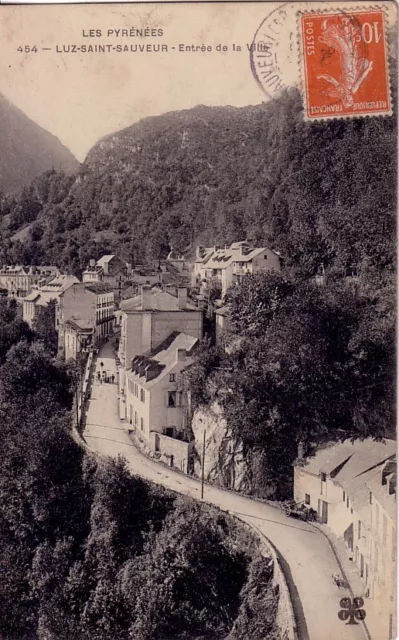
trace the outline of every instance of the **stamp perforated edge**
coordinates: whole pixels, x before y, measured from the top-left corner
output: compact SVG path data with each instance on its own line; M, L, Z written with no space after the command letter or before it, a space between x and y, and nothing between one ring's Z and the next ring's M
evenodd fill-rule
M346 9L336 5L332 7L326 7L315 9L299 9L296 13L296 24L297 36L296 40L300 71L299 82L299 87L303 103L303 117L306 122L314 123L340 119L347 120L362 118L379 117L377 118L393 116L392 103L391 76L389 63L387 34L389 25L388 23L387 6L375 4L366 6L360 5ZM374 111L342 115L336 114L320 115L316 117L308 117L307 112L305 77L305 62L302 48L301 29L301 17L305 15L313 15L346 14L366 13L371 11L379 11L383 13L384 19L384 42L386 62L387 86L390 109L383 112L374 112Z

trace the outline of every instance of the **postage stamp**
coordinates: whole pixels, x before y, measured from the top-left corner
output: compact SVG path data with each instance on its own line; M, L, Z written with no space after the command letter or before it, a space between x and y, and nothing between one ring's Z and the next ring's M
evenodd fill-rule
M327 11L298 12L299 51L301 66L305 116L307 120L350 116L391 115L392 109L390 91L388 53L384 10L377 8L357 9L359 10L326 12Z

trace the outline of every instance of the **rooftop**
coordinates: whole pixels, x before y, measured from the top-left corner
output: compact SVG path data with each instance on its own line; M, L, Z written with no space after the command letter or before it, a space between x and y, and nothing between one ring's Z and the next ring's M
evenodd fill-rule
M89 327L82 327L78 324L75 322L71 320L66 320L64 325L68 325L70 326L77 332L91 333L93 332L93 328Z
M225 268L234 262L238 262L242 263L250 261L267 249L278 255L278 253L266 247L260 247L258 248L250 247L246 241L241 241L222 248L217 247L207 248L198 247L197 250L196 263L200 262L210 269L221 269Z
M166 292L162 291L157 287L148 291L150 298L149 306L148 310L157 311L174 311L183 310L179 308L178 297ZM138 311L147 309L143 305L142 295L137 295L133 297L125 300L120 303L120 309L124 311ZM197 307L191 302L187 300L186 310L198 311Z
M101 267L110 262L116 256L113 254L108 254L110 255L105 255L100 258L97 262L96 264Z
M128 373L139 380L140 384L146 388L151 388L172 371L178 360L178 353L180 349L185 352L187 356L190 356L195 345L198 343L198 339L183 333L175 331L148 355L135 356L132 361L132 366ZM185 362L189 364L191 360Z
M226 305L223 306L215 309L215 314L225 317L229 316L230 308Z
M309 458L304 468L308 472L317 475L322 472L330 475L336 481L341 483L355 478L385 461L396 453L396 442L388 439L383 442L378 442L369 438L364 440L355 440L353 443L349 440L339 443L332 444L318 450L314 456Z
M47 291L35 290L37 291L32 291L29 295L22 299L25 301L33 302L37 305L42 306L46 306L51 300L57 301L60 292L56 291Z
M31 275L54 274L59 271L58 267L54 266L46 266L40 265L36 266L12 265L4 265L0 270L0 275Z
M95 282L93 283L85 283L85 288L90 291L97 294L101 294L110 293L114 291L112 287L106 283L100 282Z
M48 282L42 286L41 286L39 290L44 292L48 291L55 292L60 292L64 291L72 285L80 282L78 278L74 276L70 275L59 274L53 278Z

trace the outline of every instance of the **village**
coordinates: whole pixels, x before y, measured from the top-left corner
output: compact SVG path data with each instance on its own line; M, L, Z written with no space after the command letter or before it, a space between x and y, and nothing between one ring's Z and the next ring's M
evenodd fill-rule
M191 262L172 250L157 266L133 266L115 255L105 255L96 261L92 259L83 272L81 281L75 276L63 274L54 266L5 266L0 271L0 284L3 294L19 302L23 319L32 327L40 309L51 303L55 305L54 321L58 337L58 357L63 360L84 362L77 400L78 423L86 439L103 437L98 421L113 407L108 421L100 427L119 429L125 444L131 441L143 454L187 476L194 474L191 396L183 382L183 372L192 365L196 349L206 333L220 346L229 327L229 309L225 302L227 290L247 275L269 270L280 271L284 262L279 253L267 247L254 247L246 240L223 247L198 247ZM396 443L392 440L377 442L368 439L343 442L322 448L312 457L306 460L300 447L294 471L293 499L290 514L307 521L312 513L335 550L343 573L355 591L367 601L368 620L371 636L391 638L395 615L396 501ZM347 586L344 579L332 574L338 587ZM373 626L377 629L384 625L384 635L375 636ZM322 285L324 275L320 272L315 281Z

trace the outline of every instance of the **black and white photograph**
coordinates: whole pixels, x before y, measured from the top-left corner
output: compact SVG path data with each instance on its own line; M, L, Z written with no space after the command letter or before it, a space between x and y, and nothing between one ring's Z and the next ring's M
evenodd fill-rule
M394 640L397 636L396 384L397 126L397 6L394 1L320 2L197 2L0 5L0 640Z

